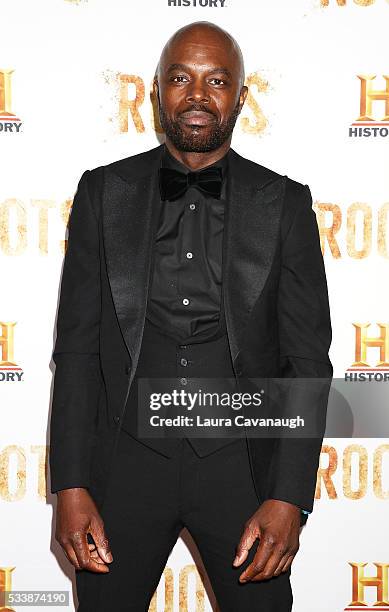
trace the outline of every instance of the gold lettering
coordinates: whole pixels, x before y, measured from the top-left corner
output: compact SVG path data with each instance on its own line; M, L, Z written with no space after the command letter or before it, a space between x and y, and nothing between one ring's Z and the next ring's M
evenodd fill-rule
M387 202L379 209L378 216L378 237L377 239L378 253L385 258L389 258L389 252L387 246L387 230L388 220L389 202Z
M142 133L146 130L141 116L138 108L143 104L145 96L145 89L144 82L140 77L133 75L120 74L119 78L120 86L119 116L120 128L121 133L128 133L128 110L130 112L137 132ZM128 85L132 83L135 87L135 98L131 99L128 98Z
M0 567L0 593L4 593L6 591L12 591L12 577L11 572L15 571L16 566L12 567ZM15 612L15 608L11 607L7 607L0 605L0 612Z
M11 75L15 70L0 70L0 113L6 115L12 116L13 114L11 110Z
M6 255L19 255L23 253L27 247L27 224L26 211L20 200L14 199L6 199L0 206L0 244L1 248ZM12 247L10 243L10 217L11 209L15 211L17 218L17 224L16 229L18 240L16 246Z
M352 365L352 367L371 367L367 362L367 347L378 347L380 350L380 361L375 367L388 367L389 363L386 358L389 356L389 324L376 323L380 331L380 335L377 337L368 337L367 331L371 324L369 323L364 324L356 323L352 323L356 330L355 347L355 361Z
M315 498L320 499L322 495L321 484L323 482L328 494L329 499L336 499L337 495L332 477L335 472L336 472L338 463L337 458L337 453L335 448L327 445L323 445L321 450L320 463L317 475ZM323 455L328 455L328 466L323 468L321 464Z
M374 121L372 107L373 101L381 100L385 101L385 115L382 119L382 121L389 121L389 76L383 75L386 85L384 90L373 90L373 81L376 77L376 75L357 75L361 82L360 99L360 115L357 119L357 121Z
M388 570L389 564L385 563L372 563L377 568L377 572L375 576L365 576L363 567L366 567L367 563L357 563L349 562L352 568L352 602L348 605L353 606L368 606L364 599L365 587L369 586L377 588L377 601L372 605L377 606L385 606L389 605L388 596Z
M321 249L324 256L325 250L325 241L327 240L332 256L336 259L340 259L341 255L338 243L335 236L339 231L342 223L342 213L340 208L337 204L321 203L315 203L313 207L316 213L320 237ZM332 222L330 226L326 226L326 217L325 219L326 212L332 213Z
M44 445L31 445L31 452L38 455L38 486L37 491L39 499L44 500L46 499L46 472L48 464L48 446Z
M368 456L366 448L363 447L357 444L353 444L344 449L343 460L343 491L346 498L353 499L360 499L366 495L368 480L367 481L368 473ZM359 486L357 490L353 490L351 481L352 477L352 458L356 453L358 460L358 478Z
M240 122L243 132L253 134L257 134L263 131L267 125L267 121L257 101L252 92L252 90L255 86L259 93L267 92L268 86L268 82L261 78L257 72L247 76L245 83L249 89L246 103L253 113L254 114L255 122L251 123L249 117L242 117Z
M0 328L1 332L0 339L0 346L2 359L0 361L0 366L16 366L17 364L14 360L14 328L17 322L0 323Z
M385 453L389 452L389 444L381 444L375 451L373 457L373 490L377 498L382 499L389 499L389 489L384 493L382 486L383 462L383 457Z
M10 445L3 450L0 454L0 497L6 501L19 501L24 497L26 490L26 459L24 451L22 448L15 445ZM10 459L11 455L15 455L17 462L16 480L17 484L16 491L12 494L9 489Z
M360 259L367 257L370 254L372 241L372 212L370 207L366 203L352 203L347 212L347 251L351 258ZM356 238L356 218L358 210L363 213L363 245L362 249L358 251L355 246Z
M204 612L205 606L204 593L205 595L204 587L200 575L195 564L184 566L182 569L179 576L179 608L180 612L188 612L188 579L191 574L195 574L196 587L195 598L196 604L195 608L196 612Z
M375 0L353 0L353 1L356 5L363 6L369 6L375 3ZM330 0L321 0L321 7L325 7L329 6L330 2ZM346 0L336 0L337 5L340 6L346 6Z
M32 206L38 209L38 214L39 240L38 238L39 251L43 254L48 254L48 209L55 207L55 203L51 200L39 200L32 200L31 203Z

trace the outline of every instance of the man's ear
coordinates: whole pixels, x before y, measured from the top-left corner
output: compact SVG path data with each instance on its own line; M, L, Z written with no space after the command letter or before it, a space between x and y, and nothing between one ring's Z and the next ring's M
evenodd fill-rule
M239 111L240 113L242 109L248 94L248 87L244 85L241 89L239 99Z
M153 94L159 105L159 88L158 81L157 77L154 77L153 84Z

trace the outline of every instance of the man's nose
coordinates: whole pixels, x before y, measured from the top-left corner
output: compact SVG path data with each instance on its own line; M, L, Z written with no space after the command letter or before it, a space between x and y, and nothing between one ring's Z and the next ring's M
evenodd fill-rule
M198 82L194 82L190 87L187 92L186 99L187 102L197 102L208 103L210 100L209 93L208 93L206 85Z

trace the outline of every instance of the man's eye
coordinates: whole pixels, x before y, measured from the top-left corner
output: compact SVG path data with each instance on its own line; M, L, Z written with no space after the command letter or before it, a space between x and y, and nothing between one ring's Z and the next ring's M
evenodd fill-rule
M225 83L226 82L222 79L217 78L213 78L209 81L212 83L213 81L213 84L218 85L224 85Z
M174 82L184 82L185 78L186 80L188 79L184 76L182 75L178 75L173 77L170 79Z

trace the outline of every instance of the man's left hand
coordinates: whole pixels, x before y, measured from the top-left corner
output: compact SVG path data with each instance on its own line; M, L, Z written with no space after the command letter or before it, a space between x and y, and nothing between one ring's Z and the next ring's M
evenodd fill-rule
M245 524L244 530L238 545L235 559L233 565L237 567L243 563L247 557L249 551L257 538L259 538L259 544L252 562L239 577L240 582L257 581L268 579L288 570L299 548L300 518L300 508L293 504L279 500L266 499Z

